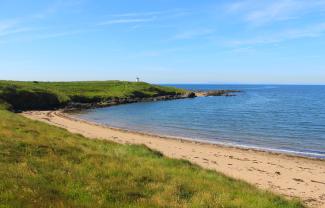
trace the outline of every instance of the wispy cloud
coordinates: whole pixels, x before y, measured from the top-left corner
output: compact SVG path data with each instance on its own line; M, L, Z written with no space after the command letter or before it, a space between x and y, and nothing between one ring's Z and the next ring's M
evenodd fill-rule
M87 30L89 29L84 30L80 30L76 29L78 30L68 30L53 32L46 32L42 34L37 35L31 38L31 40L38 39L44 39L55 38L59 37L72 36L78 34L90 32L95 30Z
M20 25L20 21L17 19L13 19L9 20L6 20L0 21L0 38L3 37L1 38L8 36L21 33L26 32L33 30L33 29L29 27L23 26Z
M325 21L317 21L317 17L321 17L325 15L325 0L315 0L311 1L299 0L274 0L270 1L266 0L243 0L226 4L226 13L227 17L231 17L240 22L244 22L247 24L242 24L240 27L243 32L241 36L243 38L230 38L226 41L221 41L228 46L237 48L244 47L253 47L259 45L263 45L272 44L299 39L308 39L320 37L325 35Z
M57 0L41 11L37 11L31 14L27 14L24 16L20 16L7 20L0 20L0 33L1 43L11 42L15 40L19 41L24 40L28 40L44 38L57 37L65 35L77 34L76 33L77 30L69 30L65 32L60 32L60 29L58 28L59 31L50 31L46 32L46 28L39 26L34 25L46 20L48 17L60 12L64 9L70 8L75 8L86 0ZM38 33L33 33L34 31L38 31ZM16 37L20 34L21 37ZM42 31L44 35L41 34ZM25 35L28 34L28 37Z
M4 31L11 28L15 25L16 25L16 21L11 20L9 21L0 21L0 32Z
M155 16L164 17L162 16L170 17L181 16L186 15L192 13L187 10L181 9L173 9L169 10L154 11L136 12L131 12L127 13L113 14L109 16L116 17L140 17L151 16Z
M124 24L139 23L143 23L157 21L165 20L187 15L190 12L183 10L178 9L174 9L172 10L153 11L139 12L131 12L127 13L113 14L109 15L111 18L107 20L98 23L97 25L111 25Z
M180 47L173 47L169 48L159 49L154 50L140 51L138 51L132 55L132 56L136 58L141 57L157 57L167 55L169 55L186 51L187 49L188 48Z
M227 45L230 46L244 46L261 45L266 44L279 43L285 41L303 38L314 38L322 36L325 34L325 21L324 23L320 23L309 26L303 28L293 29L288 29L268 34L269 35L257 36L252 38L235 40L227 41Z
M49 16L57 13L65 9L69 9L70 11L74 9L79 8L80 5L83 5L81 4L87 0L57 0L55 1L42 11L31 15L32 18L41 19L45 18Z
M125 18L117 19L113 19L106 21L98 23L97 25L106 25L123 24L138 23L151 22L153 21L157 18L151 17L149 18Z
M143 16L141 17L148 16L154 16L164 14L168 11L151 11L149 12L132 12L128 13L114 14L110 15L113 17L139 17Z
M79 34L83 34L93 32L99 30L93 29L68 29L70 30L64 29L54 31L48 30L44 28L38 28L38 29L34 29L26 30L27 33L31 30L36 31L36 30L39 32L35 34L34 33L26 35L21 35L13 37L9 39L1 39L1 32L0 35L0 44L5 44L15 42L28 42L38 40L57 38L69 36L73 36Z
M198 29L193 30L188 30L181 32L177 34L173 37L170 39L175 40L184 40L191 39L199 37L207 36L212 34L216 31L212 29L204 29L200 28Z
M233 3L226 5L226 11L237 15L242 16L243 20L252 24L257 25L262 25L275 22L298 18L306 14L311 13L316 11L325 11L325 0L315 0L311 1L299 0L275 0L271 1L265 0L243 0Z
M3 37L12 35L17 34L24 33L32 31L36 30L35 29L26 27L27 28L21 27L20 28L10 29L5 30L1 31L0 32L0 37Z

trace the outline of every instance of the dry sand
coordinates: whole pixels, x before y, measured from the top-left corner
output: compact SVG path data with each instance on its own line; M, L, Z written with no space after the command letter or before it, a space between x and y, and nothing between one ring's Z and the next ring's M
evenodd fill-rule
M143 144L151 148L161 152L168 157L184 159L188 160L205 168L212 169L238 179L241 179L255 185L260 188L278 193L288 197L298 197L310 207L317 207L325 208L325 160L319 160L281 154L277 154L268 152L230 147L163 137L145 134L112 128L74 118L70 115L57 111L36 111L22 113L25 117L46 122L66 129L74 133L78 133L90 138L103 139L109 140L125 144Z

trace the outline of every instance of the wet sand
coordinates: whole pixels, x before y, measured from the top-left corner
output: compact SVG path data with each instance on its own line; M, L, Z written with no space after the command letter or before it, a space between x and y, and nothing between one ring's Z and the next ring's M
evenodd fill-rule
M249 183L253 184L262 189L271 191L285 196L290 198L297 197L310 207L314 207L325 208L325 160L320 160L295 156L248 149L237 148L192 141L183 140L175 138L170 138L113 128L75 118L68 114L58 111L34 111L32 112L25 112L21 114L28 118L41 121L64 128L73 133L78 133L90 138L109 140L124 144L143 144L151 148L159 151L169 157L188 160L205 168L212 169L234 178L243 180Z

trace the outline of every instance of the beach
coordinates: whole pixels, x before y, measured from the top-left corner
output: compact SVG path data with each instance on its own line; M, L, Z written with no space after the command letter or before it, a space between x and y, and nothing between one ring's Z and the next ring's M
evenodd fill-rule
M325 160L315 159L297 156L281 154L250 149L238 148L172 138L113 128L76 118L66 113L59 111L29 111L21 114L28 118L45 122L59 127L64 128L73 133L77 133L93 139L101 139L108 140L124 144L142 144L147 146L152 149L159 151L168 157L187 160L208 169L215 170L231 177L243 180L260 188L266 190L281 194L290 198L298 198L311 207L325 207Z

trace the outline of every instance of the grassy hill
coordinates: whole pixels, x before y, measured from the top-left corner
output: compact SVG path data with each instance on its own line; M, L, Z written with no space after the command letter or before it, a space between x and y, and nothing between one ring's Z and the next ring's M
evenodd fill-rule
M0 81L0 99L12 105L14 109L20 110L41 109L50 109L63 107L72 102L85 103L94 103L107 102L118 99L151 98L162 96L171 96L184 95L188 93L188 91L171 87L169 87L154 85L142 82L109 81L77 82L29 82L7 81Z
M39 122L29 120L6 110L0 110L0 207L114 207L118 208L129 207L200 207L205 208L210 207L219 208L296 208L303 207L299 202L286 200L273 194L262 191L241 181L231 179L213 171L204 170L186 161L170 159L163 156L158 152L152 151L143 146L123 145L105 141L99 141L91 140L79 135L69 133L65 130Z
M299 208L303 207L299 202L285 199L271 193L262 191L244 182L232 179L213 171L204 170L186 161L170 159L163 156L158 152L152 151L143 146L123 145L105 141L90 140L80 135L70 133L65 130L39 122L30 120L9 111L8 109L41 109L61 107L70 102L95 102L113 99L140 97L154 97L166 95L181 95L189 92L173 88L156 86L144 83L121 82L117 81L97 82L87 82L49 83L0 81L0 207L114 207L118 208L129 207L183 207L258 208Z

